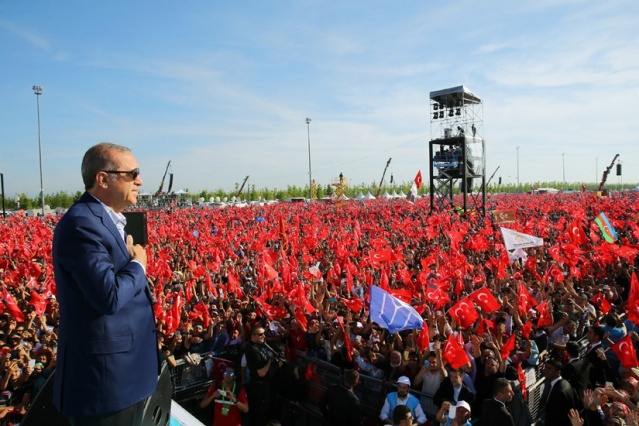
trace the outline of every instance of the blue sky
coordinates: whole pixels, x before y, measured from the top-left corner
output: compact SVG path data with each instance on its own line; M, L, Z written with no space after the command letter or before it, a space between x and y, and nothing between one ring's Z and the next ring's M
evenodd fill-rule
M247 175L257 188L308 184L307 116L311 118L310 129L313 177L324 186L342 171L352 183L379 181L389 156L393 158L388 172L398 181L410 181L419 169L428 180L428 142L431 137L429 92L463 84L483 99L483 133L487 150L486 176L490 176L498 166L503 182L516 182L518 145L521 182L562 180L565 169L566 182L596 182L617 152L623 164L623 183L639 182L639 102L639 2L629 0L585 1L540 0L534 1L268 1L88 1L0 0L0 171L4 173L6 196L40 193L36 99L31 87L38 84L45 88L40 100L45 193L82 190L79 168L82 155L92 144L106 140L130 146L139 160L144 181L143 191L156 192L169 159L175 190L231 189ZM615 184L621 180L612 172L607 182Z

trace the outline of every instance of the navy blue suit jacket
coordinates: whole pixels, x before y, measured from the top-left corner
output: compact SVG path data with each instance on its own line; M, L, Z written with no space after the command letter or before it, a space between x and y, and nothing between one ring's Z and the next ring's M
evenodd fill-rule
M99 201L86 192L65 214L56 226L53 242L54 269L60 313L60 324L56 371L54 383L54 404L63 415L70 416L91 416L111 413L128 407L150 396L154 391L158 382L159 363L154 316L150 293L142 266L131 259L125 244L115 225Z

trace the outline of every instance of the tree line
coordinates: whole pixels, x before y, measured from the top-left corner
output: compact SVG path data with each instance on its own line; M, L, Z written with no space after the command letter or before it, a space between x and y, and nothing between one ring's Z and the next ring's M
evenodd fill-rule
M240 184L236 182L234 191L219 189L211 191L207 190L191 193L186 189L189 198L194 202L200 199L208 200L217 198L231 200L235 197L246 201L265 200L283 200L296 197L309 198L309 185L301 186L289 185L285 188L258 188L254 185L244 188L238 198ZM527 192L534 188L554 188L566 191L582 191L582 183L566 183L555 181L548 182L520 183L519 188L513 183L499 185L491 182L486 189L488 194ZM23 193L10 198L4 197L4 205L7 210L22 210L39 209L41 205L40 196L31 197ZM52 209L69 207L82 196L82 191L71 193L62 191L52 194L45 194L45 204ZM348 198L356 198L361 192L364 196L369 193L376 195L380 184L373 182L345 186L345 193ZM413 182L405 182L391 185L384 184L379 192L380 196L386 192L407 195ZM334 196L336 187L329 184L316 186L314 195L319 199ZM634 188L633 184L614 185L608 184L607 188L613 190ZM426 195L430 193L428 182L426 180L417 194ZM599 185L595 183L585 183L586 191L596 191ZM479 191L479 187L475 185L472 190ZM460 190L457 185L454 190L458 194Z

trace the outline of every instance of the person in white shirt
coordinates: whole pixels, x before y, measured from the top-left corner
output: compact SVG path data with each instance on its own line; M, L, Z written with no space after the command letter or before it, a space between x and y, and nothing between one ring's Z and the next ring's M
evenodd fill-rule
M413 395L409 394L411 383L409 378L405 376L401 376L396 382L397 388L397 392L391 392L386 397L379 418L386 424L394 424L393 415L395 408L400 405L405 405L410 409L413 418L414 424L422 425L426 423L427 419L421 406L418 398Z

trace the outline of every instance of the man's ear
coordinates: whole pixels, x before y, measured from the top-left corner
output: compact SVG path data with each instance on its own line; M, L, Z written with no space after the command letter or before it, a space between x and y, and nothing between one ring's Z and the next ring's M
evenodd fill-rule
M109 184L109 177L107 173L102 172L98 172L96 176L96 183L95 185L102 188L108 188Z

